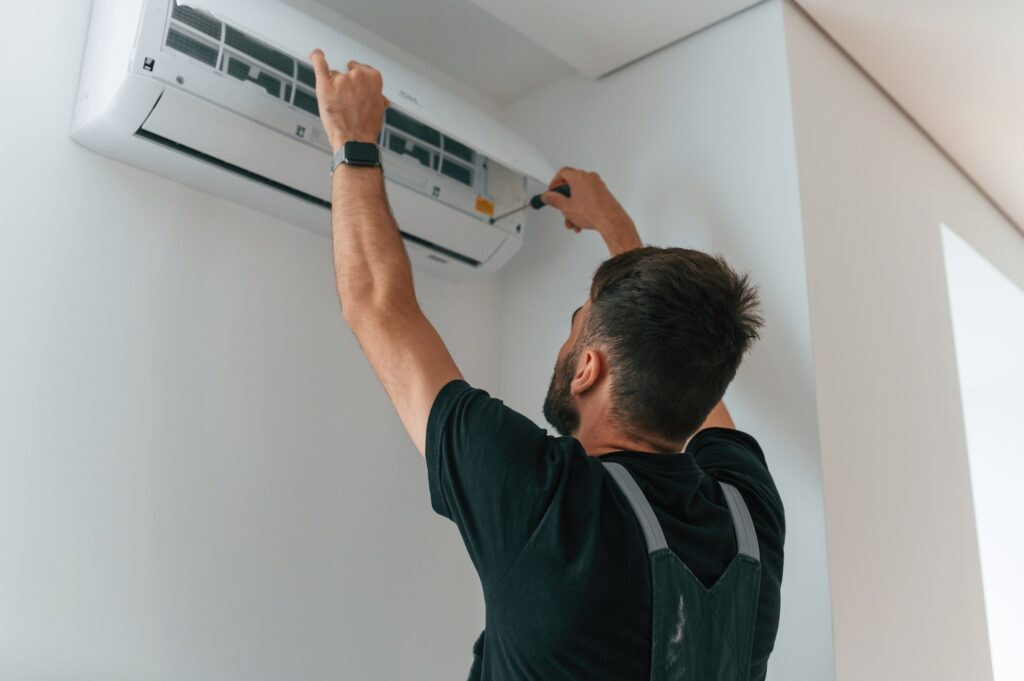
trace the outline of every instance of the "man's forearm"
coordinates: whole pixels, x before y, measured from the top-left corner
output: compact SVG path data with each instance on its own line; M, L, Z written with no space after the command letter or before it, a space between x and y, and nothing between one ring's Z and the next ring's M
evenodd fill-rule
M351 319L366 309L388 309L392 306L416 301L410 261L388 203L384 186L383 173L380 168L353 167L343 164L334 172L332 194L333 206L332 215L333 252L338 292L346 319Z
M351 323L365 311L390 310L416 302L410 263L387 200L382 168L342 164L335 169L332 181L332 236L337 288L345 317ZM375 143L379 138L388 101L384 96L382 75L375 68L349 60L347 71L331 70L321 49L316 49L310 56L314 69L320 119L335 154L349 142Z
M601 233L612 257L627 251L643 247L643 243L641 240L635 227L612 230Z
M601 221L596 228L609 250L612 257L627 251L642 247L644 245L638 234L635 224L625 211L620 208Z

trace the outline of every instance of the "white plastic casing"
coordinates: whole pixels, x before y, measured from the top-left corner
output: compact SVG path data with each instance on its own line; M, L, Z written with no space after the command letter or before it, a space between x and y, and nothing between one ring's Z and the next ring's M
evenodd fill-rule
M172 0L93 0L89 30L70 136L90 149L324 234L330 234L330 153L319 118L274 98L254 84L237 80L162 45ZM460 98L320 22L276 0L204 0L189 3L303 61L314 47L322 47L329 56L372 64L383 72L385 94L397 107L472 148L488 159L496 214L527 201L525 177L545 182L554 171L538 152L520 136ZM452 196L468 189L444 178L436 180L392 160L385 154L388 196L414 266L448 279L459 280L501 268L521 248L524 214L491 225L485 216L453 208ZM448 202L432 198L430 190L447 198Z

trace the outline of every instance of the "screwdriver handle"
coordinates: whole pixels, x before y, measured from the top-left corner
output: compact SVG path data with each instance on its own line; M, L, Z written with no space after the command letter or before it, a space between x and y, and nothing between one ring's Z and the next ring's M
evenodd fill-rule
M542 198L543 194L537 194L530 199L530 206L535 209L541 209L545 204ZM561 184L549 190L561 194L567 198L571 196L570 189L568 184Z

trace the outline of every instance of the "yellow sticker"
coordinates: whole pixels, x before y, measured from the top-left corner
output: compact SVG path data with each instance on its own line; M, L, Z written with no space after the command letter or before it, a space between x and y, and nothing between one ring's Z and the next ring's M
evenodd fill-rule
M493 217L495 206L493 202L481 196L477 196L475 206L477 211Z

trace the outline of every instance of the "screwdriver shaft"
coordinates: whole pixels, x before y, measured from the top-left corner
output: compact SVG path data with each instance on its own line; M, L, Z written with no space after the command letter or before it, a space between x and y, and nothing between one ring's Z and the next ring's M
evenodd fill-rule
M530 198L529 202L525 204L491 219L489 224L493 224L514 214L524 210L528 207L539 209L545 205L541 194L537 194ZM561 184L548 190L561 194L567 197L571 196L570 190L568 184Z

